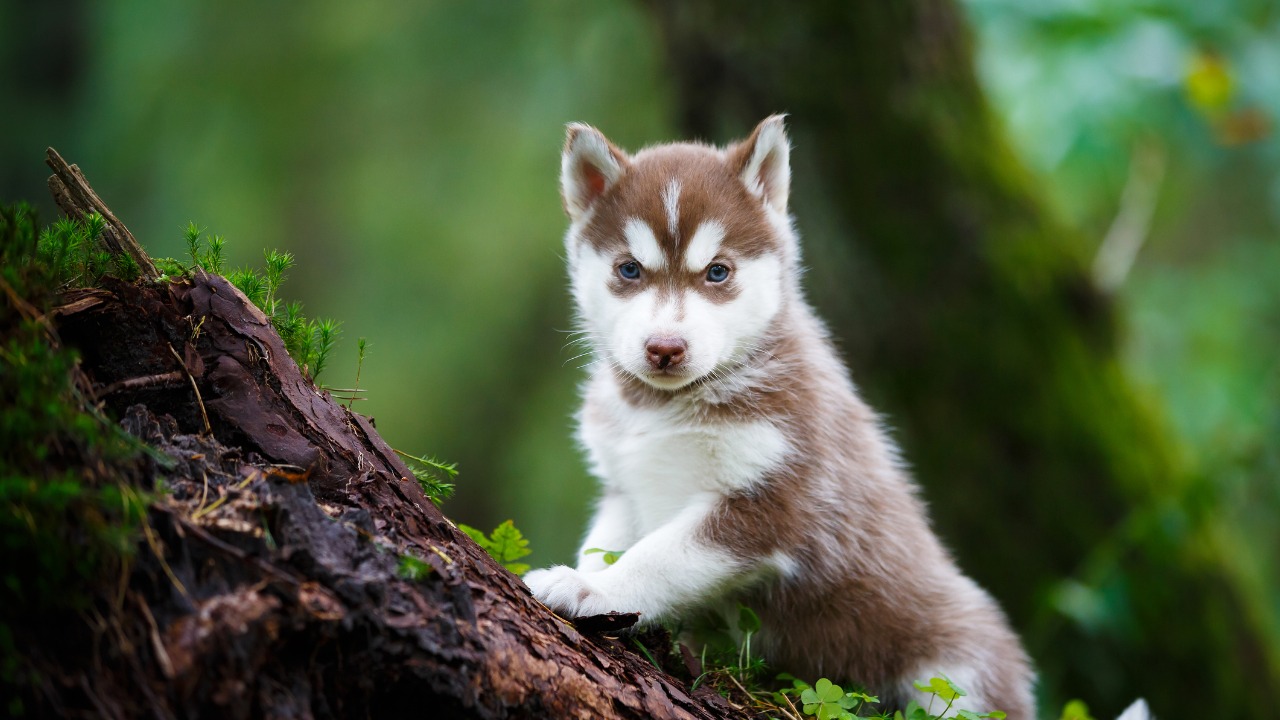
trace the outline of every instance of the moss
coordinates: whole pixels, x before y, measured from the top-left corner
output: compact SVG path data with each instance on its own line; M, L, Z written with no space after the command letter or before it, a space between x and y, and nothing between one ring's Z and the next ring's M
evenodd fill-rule
M23 698L41 681L38 653L56 645L87 647L88 626L76 620L105 599L129 560L144 507L143 495L135 487L141 476L136 443L94 410L75 380L76 354L60 347L46 319L60 289L99 279L113 264L95 249L101 220L61 221L39 234L34 213L24 205L0 209L0 425L0 551L6 559L0 577L0 684L11 699L5 711L16 716L24 711Z

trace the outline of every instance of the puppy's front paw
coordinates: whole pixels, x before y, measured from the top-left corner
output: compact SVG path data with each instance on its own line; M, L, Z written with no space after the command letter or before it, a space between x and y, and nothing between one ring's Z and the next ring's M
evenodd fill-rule
M550 568L531 571L522 578L535 597L554 611L564 617L569 618L602 614L615 609L608 607L609 603L599 591L591 586L581 572L566 566L555 566Z

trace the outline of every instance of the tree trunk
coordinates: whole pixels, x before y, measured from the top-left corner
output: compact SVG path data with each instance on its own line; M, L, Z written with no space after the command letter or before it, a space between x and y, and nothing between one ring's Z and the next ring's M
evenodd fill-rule
M87 388L138 438L158 452L149 465L154 488L137 554L106 601L90 612L91 645L72 647L87 630L71 617L59 628L20 628L18 640L43 680L27 703L27 712L47 716L140 717L716 718L746 716L709 689L691 692L605 632L582 633L531 598L525 586L444 517L366 418L347 410L302 375L266 316L223 278L198 271L186 281L132 284L106 278L101 288L72 291L53 315L57 338L80 353ZM96 198L81 174L51 152L59 201L71 215L90 208L73 198ZM113 250L132 254L141 250L114 217Z
M1274 703L1268 689L1280 686L1280 662L1247 611L1243 587L1228 572L1205 526L1206 485L1179 465L1170 433L1120 368L1113 308L1090 282L1082 240L1056 223L998 131L973 72L971 40L961 10L950 0L783 3L647 1L666 48L683 129L690 135L718 141L740 136L768 113L788 111L793 142L793 211L814 263L808 279L869 398L887 412L931 504L934 521L966 569L1002 601L1039 663L1044 694L1053 702L1072 695L1090 699L1100 718L1145 693L1159 716L1180 715L1191 687L1223 716L1244 716Z

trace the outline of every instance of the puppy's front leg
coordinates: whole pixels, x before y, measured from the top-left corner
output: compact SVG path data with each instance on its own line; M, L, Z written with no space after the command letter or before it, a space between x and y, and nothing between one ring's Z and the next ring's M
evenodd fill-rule
M576 567L579 572L596 572L609 567L605 562L603 553L586 554L587 550L596 548L613 552L621 552L630 548L636 541L636 520L628 499L618 493L607 491L599 500L588 532L579 550Z
M748 561L704 540L698 532L714 505L714 495L692 504L669 522L640 539L614 564L596 572L584 573L564 565L530 572L523 578L536 597L563 617L589 616L613 611L641 613L645 621L658 620L681 608L703 602L733 578L741 576Z

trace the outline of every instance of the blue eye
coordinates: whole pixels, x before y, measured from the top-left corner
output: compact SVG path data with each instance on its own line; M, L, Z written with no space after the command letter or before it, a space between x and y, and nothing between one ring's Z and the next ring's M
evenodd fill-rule
M627 280L634 280L640 278L640 267L638 263L634 261L629 261L617 267L617 272L620 277Z
M728 278L730 271L725 265L719 264L714 264L708 268L706 278L709 282L716 283L724 282Z

